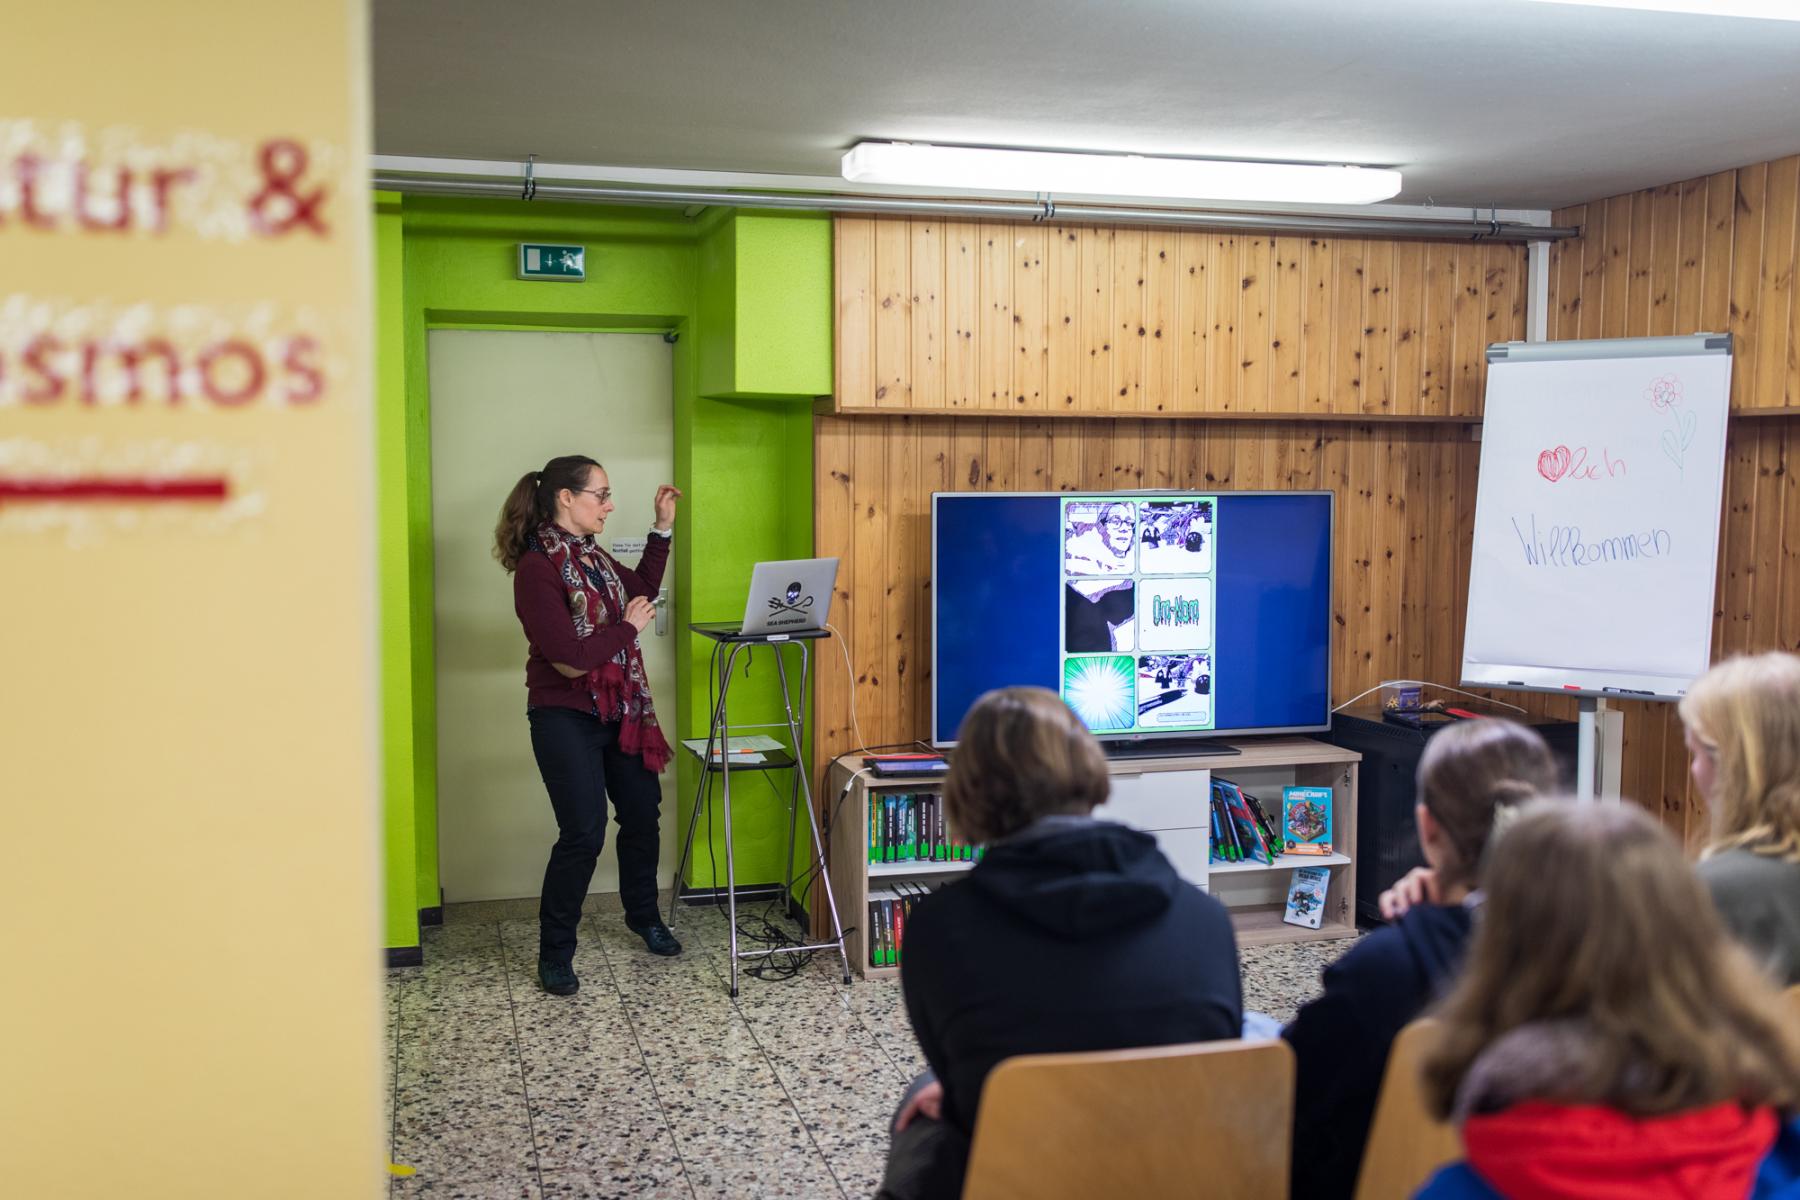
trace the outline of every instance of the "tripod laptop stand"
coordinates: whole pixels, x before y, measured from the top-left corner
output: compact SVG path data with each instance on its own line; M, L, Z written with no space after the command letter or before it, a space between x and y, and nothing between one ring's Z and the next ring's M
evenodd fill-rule
M717 774L721 787L730 936L730 996L738 996L737 969L738 959L764 957L769 950L740 951L732 826L731 777L747 770L791 769L793 781L788 798L788 834L782 897L791 911L798 812L804 805L813 849L812 862L824 891L834 940L782 948L777 953L833 949L839 954L845 984L852 982L842 929L825 864L822 839L804 764L799 761L808 681L809 641L831 636L823 629L777 634L744 632L696 623L689 628L714 641L710 671L722 681L712 710L707 743L680 859L675 870L676 888L667 922L673 928L679 903L679 882L692 851L702 807L709 803L708 790L711 777ZM793 757L782 756L755 763L731 764L728 700L733 671L740 652L765 646L774 656ZM784 650L798 649L801 700L796 708L790 688Z

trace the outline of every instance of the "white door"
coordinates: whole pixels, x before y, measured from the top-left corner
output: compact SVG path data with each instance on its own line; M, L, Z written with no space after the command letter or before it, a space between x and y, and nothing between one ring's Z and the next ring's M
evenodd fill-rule
M525 714L524 662L528 646L512 608L511 578L492 557L494 529L501 504L518 477L560 454L586 454L603 463L617 505L601 538L629 566L652 521L655 486L673 480L672 350L660 335L460 331L432 331L429 336L433 525L434 529L440 870L446 901L537 896L556 828L552 809L534 763ZM671 745L676 742L673 603L661 610L668 634L644 637L642 647L658 714ZM674 867L674 764L663 774L661 884L668 887ZM617 892L616 825L611 823L591 891ZM673 560L662 584L674 596Z

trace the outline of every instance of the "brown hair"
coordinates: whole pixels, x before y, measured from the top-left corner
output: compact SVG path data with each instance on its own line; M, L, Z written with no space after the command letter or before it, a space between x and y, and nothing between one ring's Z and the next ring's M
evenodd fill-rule
M1707 853L1737 847L1800 863L1800 657L1783 652L1733 657L1704 673L1678 705L1685 726L1716 754L1716 783L1710 801L1712 823Z
M1442 1037L1422 1065L1428 1102L1439 1116L1451 1113L1458 1089L1483 1050L1526 1023L1581 1018L1592 1052L1569 1064L1555 1096L1532 1097L1566 1104L1603 1104L1640 1119L1729 1101L1791 1109L1800 1103L1800 1040L1788 1025L1784 1001L1726 933L1708 896L1672 838L1635 804L1533 803L1496 839L1483 878L1486 894L1461 980L1441 1009Z
M495 532L494 555L509 573L515 570L521 557L526 551L529 535L541 524L554 516L557 494L563 489L577 491L586 486L592 470L600 466L596 460L582 455L571 455L550 459L539 472L528 472L519 479L503 502Z
M1556 785L1556 764L1545 742L1534 730L1500 717L1466 721L1436 733L1428 742L1416 772L1417 795L1442 830L1453 858L1439 867L1440 882L1472 886L1491 835L1517 805L1543 794Z
M956 833L979 843L991 842L1019 831L1041 816L1057 813L1086 813L1107 799L1110 781L1105 757L1097 741L1059 696L1039 687L1014 687L989 691L979 698L962 721L944 790L945 813Z

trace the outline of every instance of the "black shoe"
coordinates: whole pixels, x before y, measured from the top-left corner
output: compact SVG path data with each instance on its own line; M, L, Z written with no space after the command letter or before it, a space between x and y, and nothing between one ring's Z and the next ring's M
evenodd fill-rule
M575 994L579 987L579 982L571 964L540 959L538 963L538 974L541 985L546 992L555 995L563 996Z
M682 947L669 928L659 919L653 918L650 922L640 925L627 921L627 927L644 939L647 947L651 953L663 956L673 956L681 953Z

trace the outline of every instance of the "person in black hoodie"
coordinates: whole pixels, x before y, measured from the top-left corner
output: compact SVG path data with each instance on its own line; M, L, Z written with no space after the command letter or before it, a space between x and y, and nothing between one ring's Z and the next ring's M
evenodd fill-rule
M1241 1030L1241 986L1234 934L1223 905L1180 878L1148 834L1090 816L1110 791L1106 761L1098 743L1057 695L1040 688L1017 687L988 692L972 707L961 727L944 791L945 816L960 836L988 845L985 855L965 877L916 902L909 916L900 975L908 1016L931 1071L914 1082L896 1117L882 1200L958 1197L984 1081L1001 1060L1024 1054L1099 1050L1235 1038Z
M1407 908L1384 895L1383 911L1399 920L1370 934L1322 972L1323 995L1302 1008L1283 1034L1296 1056L1296 1096L1291 1182L1293 1200L1348 1200L1353 1194L1390 1048L1399 1031L1450 988L1471 934L1477 870L1491 834L1506 812L1556 786L1556 765L1543 739L1529 728L1498 718L1482 718L1447 728L1432 737L1418 766L1415 818L1427 867L1409 889L1430 901Z

